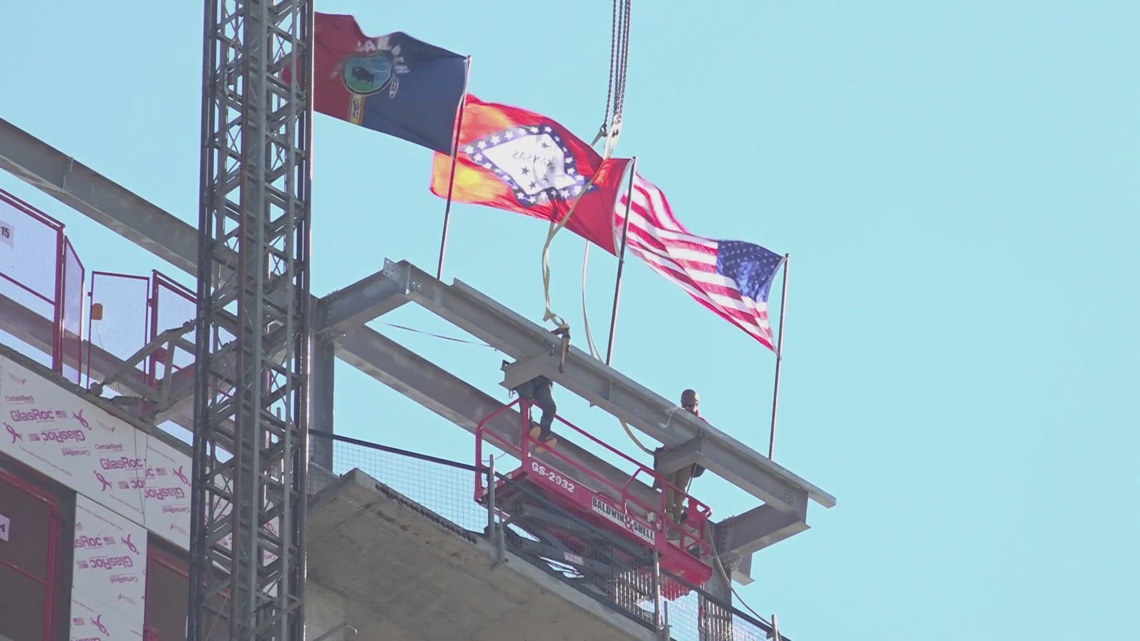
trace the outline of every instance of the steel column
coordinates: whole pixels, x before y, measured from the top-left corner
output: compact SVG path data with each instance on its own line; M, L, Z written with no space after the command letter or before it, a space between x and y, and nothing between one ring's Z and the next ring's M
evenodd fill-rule
M310 375L311 403L311 424L314 429L335 433L334 414L336 349L335 341L329 338L315 337L312 344L313 352ZM329 471L333 470L333 440L326 438L318 438L309 440L311 462Z
M206 2L200 209L198 237L198 321L196 335L195 428L193 451L191 606L188 637L194 641L209 639L303 641L304 533L307 460L309 324L310 105L312 0L210 0ZM286 66L300 83L282 83L281 75ZM235 347L236 360L223 354L227 344Z

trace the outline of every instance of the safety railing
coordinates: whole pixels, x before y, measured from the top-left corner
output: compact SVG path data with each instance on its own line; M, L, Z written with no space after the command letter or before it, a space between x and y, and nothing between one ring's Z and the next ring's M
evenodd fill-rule
M533 509L545 510L553 520L574 518L572 514L531 483L516 482L498 469L496 459L481 460L478 466L310 429L311 438L333 440L333 472L340 475L357 468L472 537L483 537L497 547L500 561L506 560L508 553L539 568L552 577L645 628L673 641L755 641L774 638L772 624L760 617L752 616L707 590L661 568L652 551L642 548L644 554L613 555L607 564L596 560L610 545L622 546L610 529L575 520L578 543L562 547L560 555L554 546L543 546L543 533L528 531L527 524L501 512L496 489L525 494ZM670 601L663 598L667 583L683 585L686 593ZM477 482L487 489L481 503L472 500L470 489Z
M150 338L153 343L165 331L177 330L177 340L172 341L169 346L152 353L149 367L151 387L156 387L164 380L169 385L171 380L191 374L194 360L195 331L192 324L197 315L197 300L194 292L158 271L152 271L152 296L150 328Z
M141 419L156 422L167 429L169 420L185 426L193 423L192 405L196 302L193 292L158 271L153 271L150 277L99 271L92 274L89 356L88 387L99 396L109 393L123 408L129 408Z
M149 375L146 361L132 363L129 377L122 367L148 341L151 294L151 279L146 276L94 270L90 278L86 377L90 386L90 381L101 380L113 392L120 395L137 394L137 386L146 385ZM120 380L107 382L113 371Z
M315 430L310 430L310 439L331 439L333 443L333 471L338 476L357 468L464 530L482 533L486 522L486 510L471 500L468 491L456 492L456 488L470 488L476 475L476 466Z
M665 621L673 641L757 641L778 639L784 641L792 640L776 631L772 622L740 610L723 599L713 595L705 589L687 583L683 578L672 576L665 572L664 577L687 585L690 589L682 598L665 603Z
M533 473L538 482L548 484L552 491L574 500L574 493L567 488L587 479L593 491L602 491L620 503L616 507L624 513L629 513L633 507L639 514L635 518L645 519L642 525L666 535L663 540L674 543L681 550L695 550L698 558L712 554L710 525L711 508L672 483L650 468L556 414L554 420L577 435L615 456L633 468L633 472L619 485L594 470L579 463L554 447L550 449L530 434L532 403L519 398L484 418L476 428L476 460L483 460L482 445L485 439L520 461L522 473ZM517 405L521 411L520 438L517 443L487 429L486 425ZM671 492L681 496L689 518L679 523L667 517L666 498ZM643 479L647 485L662 489L657 495L657 505L652 505L632 492L633 485ZM548 465L534 455L537 450L573 470L569 473L547 470ZM486 488L476 484L476 500L481 501Z
M644 627L662 633L667 629L668 607L666 595L677 590L677 585L662 574L660 555L657 550L632 543L610 528L580 518L580 512L572 511L535 485L494 471L491 463L481 476L496 478L495 495L487 494L488 514L492 515L490 532L493 542L499 543L501 548L541 569L547 574Z
M82 323L84 268L71 244L65 237L63 224L7 192L0 190L0 302L7 311L2 315L4 340L28 356L78 384L83 370Z
M464 532L497 542L504 558L508 551L644 626L680 641L745 641L771 637L771 624L742 612L684 578L661 567L659 553L615 540L613 530L581 521L530 483L519 483L483 462L481 449L475 466L312 430L312 437L334 439L334 471L342 473L357 467ZM93 271L90 292L85 292L86 271L77 251L64 232L64 225L0 189L0 311L0 341L47 366L74 383L87 386L97 371L105 374L126 367L131 384L114 391L126 394L158 390L164 397L172 394L171 380L192 370L194 293L156 272L149 277ZM500 484L524 495L555 518L573 524L583 540L569 545L562 541L561 557L550 552L526 525L500 509L493 491ZM654 507L630 490L639 479L655 478L660 486L681 492L645 466L558 416L557 422L632 465L634 471L618 485L553 449L551 455L611 492L624 509L634 505L645 513L664 514L664 500ZM536 441L523 426L530 423L527 405L517 444L484 430L482 435L529 465ZM711 512L706 505L685 494L691 512L707 519ZM611 554L606 563L584 562L594 553ZM707 546L708 533L692 531L687 533ZM670 519L655 518L655 527L672 528ZM565 553L581 557L579 566L566 562ZM473 502L469 487L485 493ZM716 551L703 546L701 554L715 557ZM671 602L662 597L673 590ZM668 586L684 586L680 593Z
M0 190L0 342L59 374L68 381L110 397L116 404L145 420L154 420L165 430L171 420L184 426L192 424L192 394L193 386L195 293L155 270L149 277L94 270L88 282L86 269L63 224L7 192Z
M76 384L81 384L84 371L84 342L83 311L85 280L85 271L84 266L70 240L64 236L60 267L60 299L58 304L60 316L59 331L59 372L68 380Z

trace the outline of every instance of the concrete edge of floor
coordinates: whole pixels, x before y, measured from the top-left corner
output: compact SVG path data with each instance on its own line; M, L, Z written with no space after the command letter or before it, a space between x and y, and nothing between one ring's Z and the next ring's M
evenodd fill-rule
M507 572L523 578L533 584L544 593L560 598L586 614L594 617L628 639L654 641L659 638L654 632L552 576L541 568L506 550L504 556L505 562L496 564L497 546L481 535L463 529L373 478L359 469L354 469L337 478L322 468L315 468L317 474L313 476L313 487L320 487L309 499L310 510L331 499L350 496L362 504L380 501L386 503L385 512L391 517L418 528L432 528L446 532L479 553L490 569L491 574ZM323 586L334 590L335 586Z

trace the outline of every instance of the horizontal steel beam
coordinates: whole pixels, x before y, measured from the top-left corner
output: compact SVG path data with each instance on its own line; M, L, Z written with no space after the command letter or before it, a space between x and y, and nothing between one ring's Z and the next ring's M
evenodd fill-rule
M740 515L727 518L716 525L717 541L717 549L722 556L748 558L753 553L808 529L806 522L806 514L795 514L782 512L769 505L762 505Z
M473 433L480 420L502 407L503 402L486 394L390 339L369 328L358 328L336 341L338 357L378 381L413 400L447 420ZM720 548L721 554L742 557L806 529L802 513L793 514L780 513L767 506L762 507L714 526L725 542ZM577 464L593 470L612 483L622 486L630 475L569 441L560 439L558 451ZM500 438L518 444L520 416L512 409L488 424L488 429ZM640 481L634 481L630 489L644 502L654 504L659 498L659 493ZM778 512L782 518L758 522L752 516L758 509L763 514ZM539 458L558 467L564 463L548 454L539 454ZM751 580L746 574L738 572L736 578L744 582ZM746 536L754 536L756 541L748 541ZM764 529L769 524L772 530Z
M551 369L557 370L557 358L555 354L556 345L553 341L548 340L542 353L532 355L504 365L504 380L499 384L509 390L514 390L524 383L528 382L541 375L545 375ZM553 364L547 364L553 358Z
M666 447L655 455L655 468L663 474L668 474L680 469L702 458L702 447L704 443L703 439L699 436L674 446Z
M321 298L316 307L316 319L313 326L314 333L321 334L332 332L343 333L355 328L406 303L403 286L380 271Z
M188 273L196 274L197 234L195 228L175 218L156 206L3 119L0 119L0 167L151 252Z
M473 433L481 420L502 408L505 403L488 395L390 339L369 328L358 328L337 340L338 357L380 382L397 391L451 422ZM623 471L569 441L560 440L556 450L573 462L597 473L611 483L620 487L630 480L631 471ZM487 429L504 441L519 444L521 419L516 411L508 410L487 424ZM630 488L643 501L652 504L659 500L659 494L647 485L635 480ZM547 452L535 456L558 468L565 467L566 463Z
M800 513L809 497L827 508L835 505L835 498L731 437L577 348L571 346L562 362L559 354L549 356L544 373L562 386L668 446L675 446L699 436L705 441L696 462L783 512ZM516 359L531 359L549 352L550 332L457 280L449 286L405 261L394 263L388 261L384 273L407 288L408 297L420 305Z
M352 323L365 322L412 298L517 359L535 355L550 338L549 333L458 281L444 296L446 286L404 263L392 263L384 273L373 275L313 304L326 333L345 333L338 341L337 356L469 430L480 417L502 405L468 386L466 404L457 410L440 390L459 391L465 383L425 361L395 377L384 372L402 362L410 366L415 355L389 341L389 345L375 339L384 337L367 328L352 329ZM0 118L0 167L193 276L197 273L197 233L195 228ZM576 394L606 400L601 405L667 445L676 445L692 438L705 426L684 418L675 406L572 347L568 356L570 377L552 377ZM766 494L781 512L800 513L807 500L796 500L796 493L804 493L829 508L836 503L834 498L749 450L739 455L706 454L712 458L723 458L730 470L708 465L709 469L730 479L736 476L757 495ZM115 371L96 347L92 353L92 372L102 375ZM723 530L728 540L743 540L761 530L744 525ZM594 469L605 469L606 464L583 450L573 453ZM716 440L719 449L747 448L722 434ZM479 323L466 322L461 314L476 308L484 313ZM630 400L636 402L631 412L618 413L613 410ZM430 395L419 390L432 388L432 381L440 382ZM571 444L566 443L558 448L569 453ZM455 304L463 296L465 304Z

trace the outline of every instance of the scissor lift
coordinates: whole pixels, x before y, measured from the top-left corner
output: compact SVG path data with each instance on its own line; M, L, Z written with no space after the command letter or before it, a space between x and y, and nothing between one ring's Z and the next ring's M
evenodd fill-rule
M710 508L678 488L647 467L561 417L554 417L563 438L576 433L623 460L632 471L623 484L616 483L531 436L530 402L521 399L504 406L483 419L476 428L476 462L482 462L484 440L522 463L495 481L495 509L502 522L524 531L530 538L510 532L514 546L546 561L555 571L571 571L584 579L609 579L621 575L628 587L651 586L656 562L661 566L662 598L673 600L689 592L688 584L701 586L712 576L713 550ZM521 418L517 440L510 441L485 428L488 423L518 404ZM666 488L684 496L685 518L677 524L666 511ZM654 503L634 494L631 488L639 479L661 488ZM475 500L486 506L489 492L485 475L477 475ZM637 600L654 596L642 593Z

